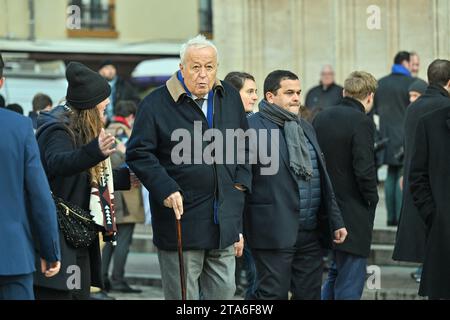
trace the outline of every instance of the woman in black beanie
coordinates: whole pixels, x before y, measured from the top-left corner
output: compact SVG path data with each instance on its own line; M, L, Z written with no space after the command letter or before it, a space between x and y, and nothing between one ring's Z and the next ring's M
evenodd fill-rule
M113 190L127 190L131 187L129 169L111 170L109 157L114 151L115 137L105 133L102 120L105 109L109 102L110 88L107 82L98 74L80 63L70 62L66 71L68 86L66 98L66 106L60 106L47 113L41 113L38 120L40 125L36 134L43 163L53 194L57 197L84 210L89 211L96 223L103 232L104 241L113 241L116 233L113 200ZM89 299L90 286L103 287L101 276L101 258L98 238L85 248L75 248L66 239L60 229L61 255L61 272L53 278L45 278L39 272L35 272L35 299ZM40 270L40 265L36 264L36 269Z

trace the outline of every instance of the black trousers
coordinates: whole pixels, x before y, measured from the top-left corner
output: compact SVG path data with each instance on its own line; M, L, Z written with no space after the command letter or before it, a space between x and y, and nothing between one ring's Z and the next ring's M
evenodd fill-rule
M257 271L257 290L252 298L259 300L287 300L289 290L292 294L292 299L301 300L320 300L323 269L322 250L319 241L317 231L299 231L296 243L293 247L284 249L270 250L252 249Z
M108 276L110 263L113 257L113 267L111 281L112 284L119 284L125 281L124 277L125 273L125 267L130 247L135 226L135 223L128 223L126 224L118 224L117 227L118 231L117 244L115 247L109 242L105 243L105 245L102 251L102 268L103 280L105 281L109 278Z

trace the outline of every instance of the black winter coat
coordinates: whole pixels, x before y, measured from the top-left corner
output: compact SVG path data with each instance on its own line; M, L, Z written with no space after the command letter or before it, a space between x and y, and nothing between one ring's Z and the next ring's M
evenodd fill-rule
M396 238L396 242L393 255L393 260L413 262L422 262L425 254L425 238L426 230L424 222L420 218L418 210L414 204L410 189L410 184L409 175L412 157L412 152L414 147L417 124L420 118L425 114L441 108L450 106L450 98L448 92L440 86L430 85L422 96L408 107L405 120L404 163L404 181L402 206Z
M299 229L299 217L300 207L299 186L289 166L289 156L285 139L280 131L278 135L279 139L274 141L276 149L272 149L271 142L273 130L280 130L276 124L264 118L257 112L248 118L250 128L256 129L258 137L258 146L261 138L261 132L267 132L268 141L264 141L267 149L267 155L271 155L272 159L276 162L272 152L278 152L278 171L274 166L275 174L270 175L261 171L261 169L267 169L273 164L268 164L259 157L257 163L252 166L253 176L253 183L252 192L247 198L246 209L244 219L245 237L250 247L257 249L281 249L290 248L295 245ZM333 231L343 228L344 224L326 168L322 152L317 141L313 127L307 122L302 119L301 124L305 134L313 146L317 154L321 180L321 201L318 214L318 226L319 238L322 246L326 248L332 248Z
M124 79L120 77L118 77L115 87L114 103L114 105L117 105L117 103L124 100L131 101L135 102L137 105L140 101L140 98L137 92L134 88L129 82Z
M403 145L404 133L404 120L406 109L409 104L409 86L414 80L414 78L401 74L393 73L377 81L379 86L375 94L374 107L374 112L378 114L380 118L380 130L381 138L390 138L383 152L383 158L381 162L388 165L399 166L403 165L401 159L398 159L394 156L399 153Z
M41 113L38 119L38 130L36 135L41 155L41 159L49 182L51 191L58 197L76 205L85 210L89 211L89 204L91 188L88 170L107 158L100 151L97 139L81 147L76 146L68 130L67 125L60 120L62 107L58 107L50 113ZM68 290L67 285L68 278L73 273L67 273L68 267L76 264L77 250L69 245L60 231L61 253L61 270L57 275L51 278L45 278L41 272L35 272L35 285L64 291ZM98 239L89 248L91 282L92 286L103 288L101 269L101 257ZM118 190L129 190L130 182L128 168L119 171L113 169L114 188ZM40 262L36 259L36 269L40 271Z
M348 234L344 243L336 246L336 250L338 250L365 257L369 257L376 206L378 202L377 182L374 155L374 126L372 121L365 113L363 105L357 100L350 98L344 98L339 105L329 108L318 114L313 123L319 144L325 156L328 171L344 221Z
M200 123L201 135L209 128L206 117L193 99L188 96L175 74L166 84L149 94L142 102L138 110L132 133L127 146L127 163L143 184L149 190L155 246L163 250L177 250L176 223L173 209L165 207L162 202L174 192L181 191L183 198L184 213L181 220L182 226L183 248L197 250L225 248L239 240L239 233L242 233L242 218L245 196L244 192L238 190L233 186L237 183L251 189L251 170L249 165L235 164L208 164L200 157L198 165L194 158L195 152L194 141L201 141L194 131L194 121ZM219 129L225 138L225 129L247 129L248 124L239 93L227 83L216 81L213 100L214 106L214 128ZM192 151L182 150L183 156L190 159L179 164L172 162L172 151L184 139L192 139ZM181 129L187 136L186 138L178 136L171 140L172 135L176 129ZM213 207L215 196L218 200L218 222L214 218L214 211ZM210 142L204 140L199 151L203 152Z
M410 181L410 188L414 203L417 207L420 215L426 226L426 237L425 254L419 291L420 295L429 297L434 299L439 298L450 299L450 216L449 212L450 200L450 107L439 109L425 115L418 121L409 177Z
M324 90L321 84L309 90L306 96L305 103L306 107L311 110L316 109L317 112L331 106L337 105L343 97L343 88L334 83L330 86Z

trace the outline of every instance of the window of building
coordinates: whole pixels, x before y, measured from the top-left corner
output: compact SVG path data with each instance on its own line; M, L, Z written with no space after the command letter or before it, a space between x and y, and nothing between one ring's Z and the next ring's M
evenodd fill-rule
M200 26L200 33L211 39L213 34L212 8L212 0L199 0L199 4Z
M115 0L73 0L69 1L69 5L77 5L80 9L81 29L68 30L69 37L89 37L112 38L117 38L118 34L115 28Z

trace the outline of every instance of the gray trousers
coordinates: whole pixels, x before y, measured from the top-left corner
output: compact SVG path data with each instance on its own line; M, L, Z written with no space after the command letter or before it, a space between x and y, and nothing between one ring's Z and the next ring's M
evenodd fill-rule
M184 251L183 255L186 283L186 298L189 300L199 300L200 298L206 300L228 300L233 298L236 290L235 281L235 260L234 247L233 245L225 249L203 250L192 250ZM164 294L166 300L181 300L181 290L179 264L178 251L172 251L158 250L158 256L162 278L162 283Z
M102 251L102 272L104 281L108 278L109 268L112 257L114 256L113 261L113 268L111 280L111 284L119 284L124 281L125 267L130 246L132 242L132 238L135 225L134 223L128 223L126 224L118 224L117 227L118 230L117 235L117 244L115 247L109 242L105 243L105 245Z

